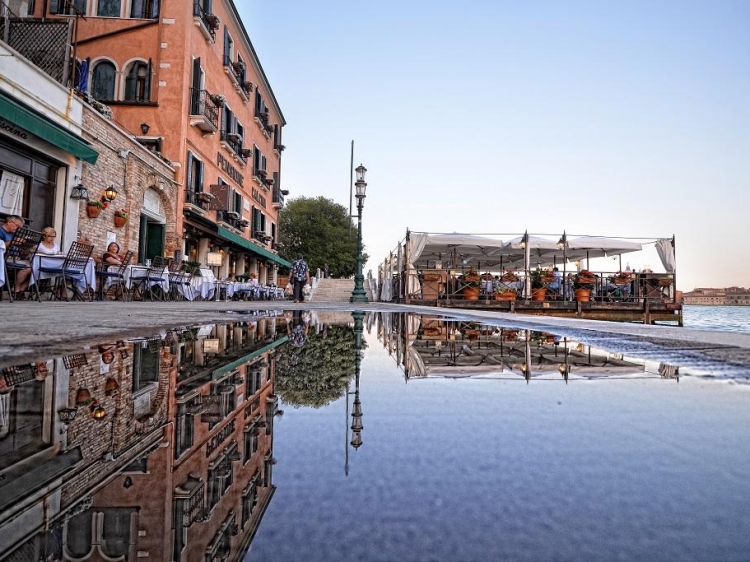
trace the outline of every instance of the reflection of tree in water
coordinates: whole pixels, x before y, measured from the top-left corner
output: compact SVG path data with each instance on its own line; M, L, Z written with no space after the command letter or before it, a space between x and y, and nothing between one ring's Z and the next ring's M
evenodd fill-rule
M275 380L275 391L285 403L295 407L310 406L317 408L324 406L345 395L347 383L353 380L355 372L355 359L353 327L345 325L330 326L319 334L311 328L304 346L296 348L288 344L279 349L277 356L277 366ZM366 347L364 340L362 347Z

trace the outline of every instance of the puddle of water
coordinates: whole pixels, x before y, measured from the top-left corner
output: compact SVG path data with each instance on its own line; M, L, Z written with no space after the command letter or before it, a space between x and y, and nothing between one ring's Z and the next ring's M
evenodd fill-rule
M748 494L750 449L745 436L750 417L747 388L710 381L746 382L747 374L737 367L693 349L677 349L594 334L590 338L607 344L607 351L565 336L411 314L292 313L237 314L231 323L186 327L144 337L101 344L71 355L13 367L0 371L0 560L84 558L89 555L163 560L234 559L390 560L583 559L733 559L750 552Z

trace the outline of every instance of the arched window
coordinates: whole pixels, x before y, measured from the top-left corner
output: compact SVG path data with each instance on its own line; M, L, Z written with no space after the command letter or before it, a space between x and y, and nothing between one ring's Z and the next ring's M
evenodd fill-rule
M151 60L148 64L142 61L136 61L131 64L125 82L125 92L124 97L125 101L134 101L141 102L150 100L151 74Z
M121 0L98 0L98 4L97 15L103 17L121 17Z
M93 70L92 77L92 82L91 93L94 98L100 101L111 101L115 99L115 83L116 69L113 63L107 61L103 61L96 64Z

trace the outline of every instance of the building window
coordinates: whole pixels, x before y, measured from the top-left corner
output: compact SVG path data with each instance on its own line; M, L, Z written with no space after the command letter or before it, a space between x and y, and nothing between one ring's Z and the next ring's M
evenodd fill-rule
M51 0L50 7L50 13L55 14L70 15L74 15L78 14L83 15L87 15L87 0Z
M115 99L115 88L116 66L111 62L107 61L103 61L96 64L93 70L92 79L91 94L96 100L103 101L111 101Z
M121 0L99 0L97 10L97 16L104 17L121 17Z
M189 192L198 193L203 191L203 162L195 157L192 153L188 152L188 167L187 188Z
M147 62L141 61L135 61L130 65L125 82L125 89L124 100L129 101L142 102L150 100L151 74L151 61Z
M133 373L133 392L137 392L149 386L150 384L158 382L159 372L159 354L158 350L152 350L150 346L144 346L142 341L141 344L136 344L134 348Z
M153 19L158 17L159 13L159 0L132 0L130 17L137 19Z

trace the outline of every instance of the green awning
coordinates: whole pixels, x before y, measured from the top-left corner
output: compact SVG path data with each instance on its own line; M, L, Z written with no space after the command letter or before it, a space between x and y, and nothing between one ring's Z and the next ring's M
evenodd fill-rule
M288 341L288 336L285 335L279 339L252 352L236 360L213 371L212 378L216 379L233 370L241 366L255 358L275 348Z
M2 118L35 135L77 157L91 164L97 164L98 153L86 140L55 123L45 116L23 103L0 91L0 114Z
M254 244L224 227L218 226L218 235L222 238L252 252L276 262L285 267L291 267L291 263L283 259L277 255L255 244Z

